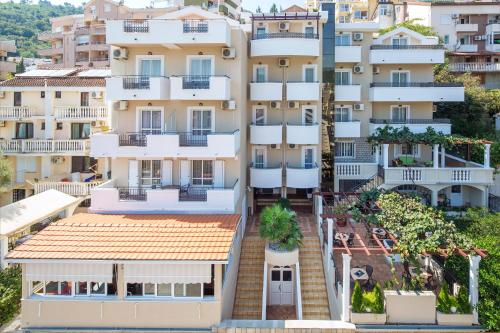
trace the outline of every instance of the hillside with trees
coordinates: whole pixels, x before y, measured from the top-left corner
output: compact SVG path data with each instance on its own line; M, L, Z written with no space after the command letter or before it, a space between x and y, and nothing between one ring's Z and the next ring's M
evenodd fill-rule
M40 32L51 30L50 18L83 13L83 8L75 6L69 3L64 3L64 5L52 5L49 1L41 0L36 4L29 0L22 0L18 3L10 2L0 2L0 40L15 40L18 50L18 55L25 57L35 57L38 49L48 45L40 41L36 38Z

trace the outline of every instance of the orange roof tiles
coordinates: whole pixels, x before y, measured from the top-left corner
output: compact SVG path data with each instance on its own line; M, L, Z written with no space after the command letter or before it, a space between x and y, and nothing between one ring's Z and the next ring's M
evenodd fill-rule
M48 87L105 87L105 78L101 77L86 77L68 76L66 77L47 78L41 77L16 77L10 80L4 81L0 83L0 87L44 87L46 82Z
M241 215L118 215L78 214L52 223L43 230L8 254L5 258L12 259L44 259L110 260L199 260L212 261L227 260L232 241Z

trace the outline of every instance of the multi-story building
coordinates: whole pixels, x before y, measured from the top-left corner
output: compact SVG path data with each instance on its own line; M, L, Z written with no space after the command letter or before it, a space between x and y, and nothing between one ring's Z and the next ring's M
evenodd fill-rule
M40 56L52 58L52 67L69 68L80 66L107 67L110 63L109 44L106 40L106 21L117 19L150 19L174 10L185 5L196 5L214 12L238 18L241 9L240 0L215 2L206 0L190 1L167 1L165 6L158 8L129 8L122 3L109 0L92 0L85 4L83 14L60 17L51 19L52 31L39 34L39 39L50 43L49 47L38 51Z
M96 179L103 171L97 160L89 157L90 147L90 134L105 129L109 115L105 97L105 77L109 71L97 70L35 70L22 74L18 74L15 78L0 83L0 151L8 158L14 170L11 188L0 196L0 206L52 188L72 195L84 197L89 196L89 189L99 183Z
M16 49L15 41L0 41L0 81L8 79L9 74L16 73L16 63L12 61L8 61L8 53L16 52L17 48Z

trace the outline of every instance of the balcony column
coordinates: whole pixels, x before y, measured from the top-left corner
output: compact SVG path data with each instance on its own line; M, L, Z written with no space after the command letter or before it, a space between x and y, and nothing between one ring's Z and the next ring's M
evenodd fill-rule
M54 125L53 104L54 92L50 90L45 87L44 110L44 119L45 123L44 138L47 139L53 139L55 130Z
M330 260L331 256L333 253L333 219L331 218L327 218L327 227L328 225L327 232L327 251L326 255L327 259L327 273L328 275L331 269L331 263L332 261Z
M343 278L342 283L343 287L342 302L342 311L341 320L345 322L349 322L350 306L350 269L351 255L344 253L342 253L343 265Z
M477 305L478 301L479 279L479 264L482 257L475 255L469 255L469 300L471 305L473 309L474 323L478 325L478 318Z
M484 147L484 165L483 163L484 168L490 168L490 156L491 144L485 144Z
M107 180L109 179L110 163L109 158L105 157L104 159L103 172L103 177L106 181Z
M434 144L433 149L433 168L437 169L438 167L439 169L439 144Z
M389 144L385 144L384 142L383 147L383 164L384 168L388 168L389 166Z
M380 145L376 145L375 148L375 161L378 166L380 163Z
M441 149L441 167L444 168L445 168L445 161L446 155L445 151L447 150L445 148L442 144Z
M42 156L41 157L41 178L44 179L50 177L51 173L51 157L46 155Z
M433 207L437 207L438 205L438 190L436 190L432 189L431 192L431 204Z

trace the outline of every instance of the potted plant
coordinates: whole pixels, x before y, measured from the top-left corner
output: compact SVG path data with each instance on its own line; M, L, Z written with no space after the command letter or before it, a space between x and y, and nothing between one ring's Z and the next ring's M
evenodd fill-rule
M267 240L265 253L267 262L274 265L285 266L295 264L298 260L298 250L303 238L303 234L297 221L295 212L283 207L281 203L278 203L264 208L260 216L260 223L259 232L261 237Z
M348 212L350 207L346 204L339 204L335 206L334 207L333 212L334 212L337 225L340 227L346 226L348 217L349 217Z
M439 325L452 325L456 326L461 325L473 325L474 319L472 312L472 307L469 302L467 288L463 286L460 287L457 296L450 295L448 285L444 283L438 295L437 314L437 321Z
M363 215L361 211L357 207L353 207L350 212L351 212L352 219L356 222L360 222L363 217Z
M386 315L384 311L384 297L381 286L378 282L372 291L362 291L359 284L356 280L352 296L352 301L351 322L357 324L385 324L386 320Z

